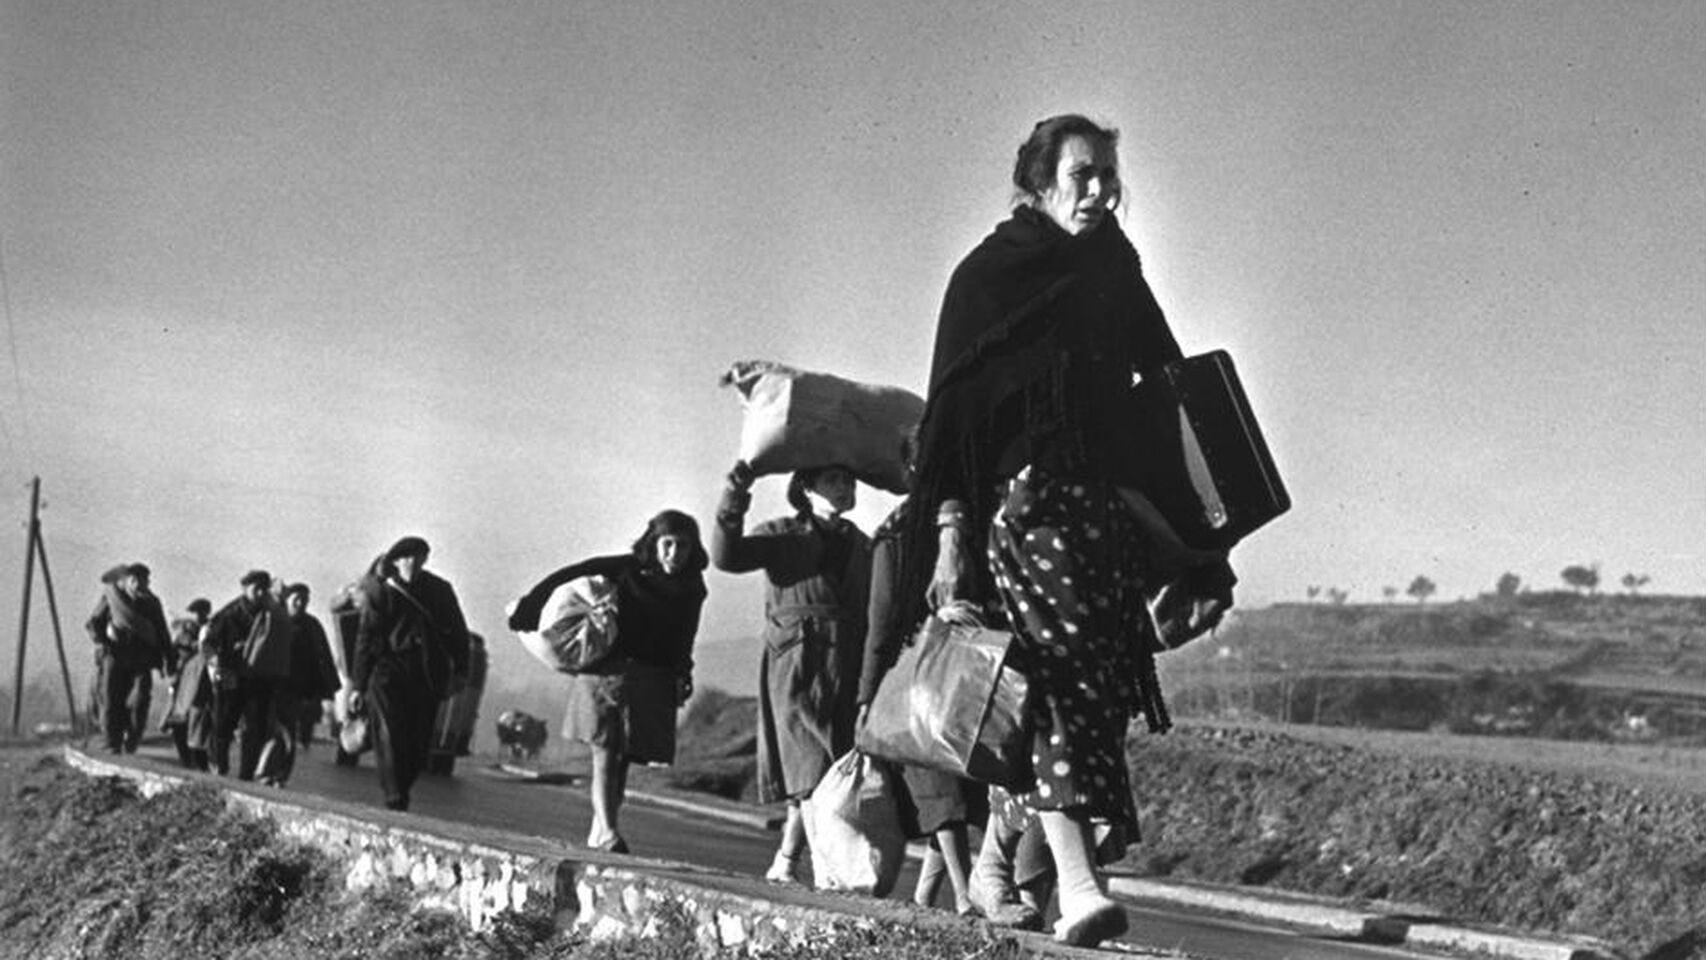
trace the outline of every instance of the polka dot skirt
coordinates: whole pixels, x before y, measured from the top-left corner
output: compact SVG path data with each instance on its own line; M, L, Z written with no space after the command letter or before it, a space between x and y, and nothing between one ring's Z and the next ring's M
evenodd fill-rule
M1139 677L1153 677L1152 627L1143 609L1141 586L1143 551L1133 519L1112 485L1055 478L1032 468L1009 482L988 540L991 572L1015 634L1014 665L1028 675L1032 691L1029 706L1036 785L1021 796L991 791L999 814L1016 825L1037 810L1077 809L1113 823L1136 824L1124 746L1130 718L1150 701L1151 725L1165 725L1157 693L1147 694Z

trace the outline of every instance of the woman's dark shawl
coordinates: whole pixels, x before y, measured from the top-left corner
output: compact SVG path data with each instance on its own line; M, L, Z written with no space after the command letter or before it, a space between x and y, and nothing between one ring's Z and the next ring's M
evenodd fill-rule
M1074 237L1031 208L1021 207L978 245L956 268L945 294L938 325L926 408L920 428L915 495L919 505L909 529L904 590L922 617L924 596L936 555L935 508L948 498L965 504L974 558L983 556L982 538L994 511L998 483L1030 463L1062 476L1130 482L1137 472L1126 411L1133 376L1180 357L1179 348L1143 276L1138 255L1112 216L1088 232ZM973 599L988 600L988 583L981 583Z

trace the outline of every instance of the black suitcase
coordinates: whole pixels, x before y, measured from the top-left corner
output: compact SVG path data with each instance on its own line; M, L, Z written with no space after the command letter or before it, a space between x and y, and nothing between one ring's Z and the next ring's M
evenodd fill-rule
M1223 349L1171 362L1133 387L1142 439L1143 490L1188 545L1204 549L1227 549L1288 510L1291 503L1248 402L1230 356Z

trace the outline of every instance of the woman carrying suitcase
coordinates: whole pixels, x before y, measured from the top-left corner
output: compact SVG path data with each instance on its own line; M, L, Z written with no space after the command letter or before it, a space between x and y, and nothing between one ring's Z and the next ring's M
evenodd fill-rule
M1138 256L1112 214L1121 199L1115 132L1074 114L1042 120L1020 147L1014 170L1016 210L956 267L943 298L918 454L917 517L909 528L903 597L940 607L954 600L992 601L1005 610L1015 635L1014 664L1029 675L1035 788L1020 795L991 794L996 817L1039 820L1057 869L1060 915L1056 939L1090 946L1125 931L1124 910L1107 897L1097 866L1097 826L1128 832L1137 826L1123 743L1129 718L1139 712L1156 732L1170 726L1154 669L1155 636L1140 595L1147 578L1222 558L1187 549L1134 487L1141 462L1123 413L1133 377L1181 356L1177 343L1143 277ZM973 900L981 905L1017 903L1013 888L979 889L988 879L1012 876L996 838L1019 832L990 830L971 879Z

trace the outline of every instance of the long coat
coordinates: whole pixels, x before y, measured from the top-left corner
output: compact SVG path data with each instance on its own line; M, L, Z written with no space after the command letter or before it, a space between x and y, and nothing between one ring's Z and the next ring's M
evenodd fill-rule
M199 641L202 625L191 619L185 618L173 622L173 641L177 651L177 673L171 702L163 726L182 724L187 727L186 742L191 748L205 750L210 746L213 722L212 707L212 686L206 675L208 657L200 648Z
M871 555L871 540L848 521L836 520L827 533L822 522L788 516L765 522L743 534L739 517L720 518L711 538L711 558L717 568L730 572L764 571L767 579L759 690L758 786L760 803L803 797L813 789L834 760L852 747L857 711L857 689L866 627ZM844 552L834 549L833 537L843 540Z

